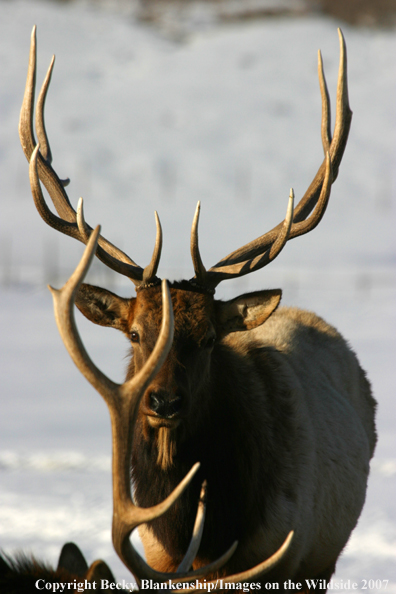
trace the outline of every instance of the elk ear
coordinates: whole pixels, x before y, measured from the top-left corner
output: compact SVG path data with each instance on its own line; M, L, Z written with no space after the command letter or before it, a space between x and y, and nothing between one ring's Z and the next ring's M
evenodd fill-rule
M77 545L72 542L70 542L63 545L58 562L57 570L63 569L67 570L69 573L77 575L79 577L83 577L86 573L88 569L88 565L83 554Z
M101 583L102 580L106 580L112 584L116 584L116 580L112 572L106 562L101 560L97 560L91 564L86 575L86 580L89 582L96 582Z
M83 315L96 324L115 328L124 332L128 332L128 316L131 299L122 298L107 290L94 286L86 284L82 284L77 294L75 301L76 305Z
M226 334L230 332L249 330L258 327L266 321L276 309L280 303L282 292L279 288L272 290L260 291L242 295L232 300L225 302L220 301L216 302L217 314L217 320L221 333Z

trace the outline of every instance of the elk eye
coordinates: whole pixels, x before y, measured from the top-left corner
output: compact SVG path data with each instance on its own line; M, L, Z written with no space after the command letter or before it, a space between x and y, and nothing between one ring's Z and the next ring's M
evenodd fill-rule
M206 341L204 345L205 348L212 348L214 345L216 338L215 336L210 336Z
M134 331L132 332L131 333L130 338L131 342L135 343L139 343L140 342L140 338L138 332Z

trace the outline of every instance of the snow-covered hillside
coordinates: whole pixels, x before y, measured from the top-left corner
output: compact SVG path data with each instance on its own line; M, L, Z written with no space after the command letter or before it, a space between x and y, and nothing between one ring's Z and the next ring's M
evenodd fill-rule
M197 31L179 44L120 14L98 10L82 2L62 3L16 0L0 3L0 336L1 354L0 479L0 544L8 553L23 546L54 563L62 542L76 540L90 559L104 557L120 579L129 576L112 551L110 535L111 510L109 425L104 404L73 367L56 331L47 281L62 285L81 254L81 245L48 229L35 210L29 189L27 164L20 147L17 131L20 104L24 88L31 28L38 25L38 78L41 82L53 52L58 57L45 113L56 169L61 177L70 177L69 196L75 206L80 195L84 196L86 217L91 226L102 223L103 234L144 266L150 258L155 236L154 210L158 210L164 230L164 247L159 274L166 278L192 277L188 238L196 202L201 199L200 243L203 260L209 266L237 247L262 234L284 217L290 185L299 199L311 181L322 159L320 132L320 99L316 70L316 50L321 47L330 91L334 103L338 61L337 22L320 18L272 19ZM289 243L277 260L265 270L219 287L219 297L232 297L242 291L281 286L284 291L283 302L314 310L334 325L350 340L371 380L379 404L378 417L379 445L373 465L365 510L336 570L339 580L390 580L386 592L395 592L396 521L395 352L396 46L396 32L344 28L348 49L350 100L354 114L349 142L326 215L316 231ZM84 339L96 362L116 381L123 377L127 343L113 331L95 327L78 318ZM124 294L131 293L131 285L96 267L94 280Z

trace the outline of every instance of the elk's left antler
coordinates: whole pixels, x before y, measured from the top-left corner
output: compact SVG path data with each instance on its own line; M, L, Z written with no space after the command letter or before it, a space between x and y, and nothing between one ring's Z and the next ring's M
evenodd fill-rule
M291 190L287 212L285 220L263 235L231 253L209 269L205 269L200 256L198 244L198 224L200 203L198 203L191 231L191 251L195 274L192 282L212 291L223 280L239 277L264 267L278 255L288 240L307 233L316 227L324 215L330 195L331 187L338 174L338 170L347 142L352 116L352 112L349 106L347 80L347 61L345 41L342 32L338 29L340 44L340 59L337 91L335 129L333 138L331 137L330 106L328 91L324 74L321 53L318 54L318 72L322 103L322 120L321 127L322 141L325 157L308 189L293 212L293 190Z

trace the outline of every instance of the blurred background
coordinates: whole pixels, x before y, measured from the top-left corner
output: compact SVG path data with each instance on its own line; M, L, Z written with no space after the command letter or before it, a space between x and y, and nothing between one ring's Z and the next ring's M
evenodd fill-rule
M283 303L313 310L337 327L351 343L370 379L378 402L378 446L372 469L365 511L337 567L338 580L371 580L371 591L396 592L394 569L396 550L395 326L396 4L394 0L176 0L76 0L72 1L0 0L0 368L0 546L8 553L23 548L55 564L62 543L75 539L90 561L100 556L110 563L118 579L129 576L112 551L111 536L110 438L108 416L104 403L73 367L57 333L47 284L63 285L83 252L81 244L48 228L35 210L28 181L28 167L18 139L18 120L25 82L32 25L38 26L38 86L42 81L53 52L57 57L46 109L46 120L56 173L72 180L67 192L74 207L83 195L86 219L92 227L101 222L103 235L144 267L151 257L155 236L154 210L159 211L165 239L159 275L172 280L194 276L188 244L196 201L201 200L200 243L204 265L211 266L228 253L265 232L284 218L290 186L299 200L311 182L323 158L320 134L321 105L317 74L317 49L321 49L334 112L339 53L337 27L341 26L347 42L350 104L354 113L348 145L324 220L314 232L289 243L275 262L260 272L219 285L218 298L231 298L244 291L282 287ZM129 344L113 330L96 327L77 317L84 340L96 363L117 382L123 380ZM126 296L134 294L132 283L95 263L88 280Z

